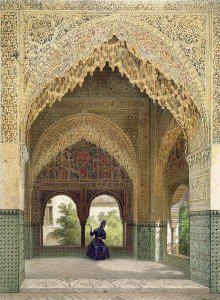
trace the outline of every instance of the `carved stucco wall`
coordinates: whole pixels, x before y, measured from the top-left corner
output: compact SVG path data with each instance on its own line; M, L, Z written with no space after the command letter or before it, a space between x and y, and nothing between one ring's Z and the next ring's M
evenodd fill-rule
M78 87L72 92L67 93L62 99L62 101L54 103L53 107L46 107L39 115L31 127L30 134L30 151L32 155L37 142L45 129L65 117L75 114L85 112L96 114L108 118L115 124L116 124L127 134L131 141L137 154L138 152L138 131L139 126L138 122L140 110L146 110L150 100L147 96L140 92L137 87L132 87L127 78L122 76L117 70L113 72L107 65L103 71L96 70L92 76L87 76L84 81L82 87Z
M199 211L206 210L210 210L210 174L211 160L210 153L211 151L210 146L207 146L188 156L187 158L189 166L189 176L190 198L190 210Z
M60 100L63 95L69 90L73 90L77 84L81 85L87 72L92 73L97 65L101 68L105 65L105 61L109 60L110 66L114 67L118 66L121 73L126 75L132 84L136 84L140 89L141 91L145 91L152 99L157 100L161 106L169 108L184 131L186 136L190 137L200 122L200 113L193 99L190 95L188 91L184 88L183 84L178 84L169 76L164 75L159 68L155 68L149 61L145 61L137 54L135 49L129 49L125 42L118 41L116 37L94 50L93 52L85 61L81 61L74 66L68 69L63 76L55 79L46 85L31 105L27 118L27 129L39 113L47 104L52 105L56 100ZM204 142L204 135L200 136L201 143Z
M166 182L165 178L166 172L166 165L168 161L171 152L178 138L182 133L180 126L176 123L175 119L171 119L171 121L168 125L166 130L163 135L161 141L158 141L158 145L156 155L156 165L154 170L155 174L155 189L153 192L151 199L151 216L152 220L159 222L167 219L166 210Z
M79 13L72 14L72 12L66 11L65 12L57 11L53 13L45 11L23 12L22 19L22 23L23 31L22 36L24 49L23 49L26 60L25 65L26 71L24 84L26 89L30 92L34 93L38 90L36 86L45 79L43 78L47 73L47 81L49 81L48 74L53 79L52 72L57 67L57 63L62 62L62 69L58 72L63 75L66 70L74 64L74 56L78 54L77 63L81 60L86 61L82 58L88 56L95 48L99 48L103 43L108 41L114 33L121 41L127 41L128 45L132 42L137 48L142 47L138 43L144 32L145 38L140 41L144 50L146 43L151 39L151 43L146 50L148 50L149 59L160 65L165 57L161 51L163 45L167 51L167 63L163 66L162 70L167 68L167 73L172 74L171 67L173 64L176 78L182 78L184 67L193 72L191 61L193 62L200 74L204 76L205 66L203 54L204 54L206 45L204 37L206 29L206 18L201 14L184 15L170 14L168 16L157 14L152 16L145 13L135 12L126 14L120 13L104 12L100 11L95 14L92 12L83 14ZM46 60L53 54L63 53L62 61L58 61L53 67L54 59ZM185 57L189 57L189 66L181 65L181 69L176 70L180 63L178 60ZM75 37L75 43L67 43L64 48L63 40L70 40L69 37ZM87 52L87 56L83 52L81 42L88 43ZM176 51L172 50L168 48L169 42L172 43L176 41L174 47ZM161 41L161 45L157 44L156 49L154 44L156 36ZM74 50L70 56L65 50L69 49L74 45ZM171 21L174 29L169 31L167 23ZM39 72L37 66L41 66L41 78L35 74ZM180 79L190 82L189 77L185 74L185 79ZM32 82L32 78L36 76L37 82ZM88 36L88 27L93 36ZM36 47L41 47L40 55ZM172 57L177 65L171 61ZM101 29L103 23L105 27ZM185 27L185 32L181 29ZM154 48L154 53L150 51ZM77 52L80 48L81 53ZM78 40L76 42L76 33ZM194 45L194 51L191 49ZM34 84L33 88L29 87ZM56 59L60 59L59 55Z
M220 141L220 49L219 45L220 35L220 13L218 12L217 12L213 14L213 116L212 120L213 132L213 142L219 145Z
M130 2L114 2L110 5L94 1L94 6L85 2L83 6L78 2L71 3L67 1L56 3L52 6L47 0L39 3L31 2L20 3L17 8L21 10L20 31L20 46L19 59L22 77L22 115L26 113L30 103L43 91L45 80L47 85L54 77L61 78L69 68L77 65L81 59L85 63L95 49L98 49L115 34L121 42L126 41L131 56L135 53L139 59L147 62L147 60L167 78L173 78L177 85L183 86L191 95L202 116L207 119L208 98L206 92L206 87L208 71L207 56L203 53L207 53L209 30L209 18L208 11L216 8L215 4L189 2L185 5L172 2L166 5L161 4L153 6L145 1L141 4L137 4ZM8 1L2 1L2 8L16 7L16 3ZM88 7L87 12L73 13L69 9L82 9ZM130 76L130 80L140 85L139 78ZM50 12L42 10L34 11L38 7L55 10ZM127 10L126 17L120 10ZM183 12L183 7L191 12ZM173 9L181 12L181 14L173 12ZM24 11L28 7L32 10ZM74 51L70 51L74 44ZM125 69L121 65L122 73ZM113 10L117 7L118 13ZM112 44L108 49L114 48ZM154 9L159 5L159 10ZM75 43L67 42L75 40ZM103 59L109 55L103 55Z
M1 35L2 33L1 42L1 81L2 85L1 100L1 125L0 130L1 134L0 139L1 143L8 143L6 142L15 143L18 141L17 129L18 117L18 104L19 94L18 96L19 88L18 90L19 82L19 74L18 63L15 56L14 56L19 47L18 40L18 13L15 11L4 12L2 11L0 15L1 19Z

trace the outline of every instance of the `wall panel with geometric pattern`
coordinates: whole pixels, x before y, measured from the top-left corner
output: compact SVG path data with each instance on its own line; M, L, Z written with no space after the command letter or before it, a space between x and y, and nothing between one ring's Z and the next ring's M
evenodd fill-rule
M19 210L0 210L0 234L1 238L0 249L0 292L18 292L21 284L24 279L24 245L23 222L23 212Z

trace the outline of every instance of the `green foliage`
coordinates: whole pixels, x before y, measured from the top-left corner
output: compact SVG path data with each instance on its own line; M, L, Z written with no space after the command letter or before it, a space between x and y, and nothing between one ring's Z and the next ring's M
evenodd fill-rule
M69 245L76 246L80 245L81 239L81 227L79 223L77 214L75 209L72 203L65 204L64 202L59 205L59 211L61 215L56 221L61 227L56 229L53 233L54 237L58 240L61 245ZM100 226L101 221L106 220L106 226L105 228L107 237L105 241L107 245L112 246L122 246L123 242L123 231L122 224L120 218L117 213L117 210L114 209L107 212L108 213L101 212L98 216L98 223L95 219L94 216L90 216L87 221L87 224L90 224L94 230L96 228ZM90 230L89 226L86 226L86 236L85 234L86 241L87 246L93 237L90 237Z
M190 229L189 216L189 212L186 204L182 204L179 211L179 252L180 254L189 255L190 253Z
M76 246L80 245L81 235L81 227L79 223L77 214L75 209L72 203L64 204L66 203L61 203L59 206L59 211L62 215L58 218L56 222L60 225L60 228L55 229L53 233L54 237L60 241L58 242L62 245L69 245Z
M123 229L120 217L118 216L117 211L118 210L114 209L107 212L108 213L101 212L99 213L98 218L98 224L92 215L89 217L87 223L91 225L93 230L98 227L99 227L101 222L106 219L106 225L105 229L106 233L106 239L105 241L108 246L122 246L123 244ZM86 226L86 244L88 244L91 240L91 238L89 234L90 230L89 226Z

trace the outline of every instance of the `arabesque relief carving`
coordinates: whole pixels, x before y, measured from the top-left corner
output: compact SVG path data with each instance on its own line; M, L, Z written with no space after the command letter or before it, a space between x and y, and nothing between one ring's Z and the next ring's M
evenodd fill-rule
M2 89L0 102L1 108L0 143L16 143L18 138L17 135L17 125L18 117L17 115L18 111L17 107L18 77L18 64L16 55L17 55L18 44L17 35L17 13L13 11L14 12L2 12L0 16L1 18L1 51L1 81Z
M167 176L171 176L178 172L183 172L185 168L186 169L188 168L186 160L186 152L185 154L186 146L186 142L183 136L180 136L177 141L172 150L169 156L168 161L166 167L166 172Z
M180 127L176 122L175 119L172 119L165 133L162 138L159 149L158 150L157 161L158 167L159 169L157 173L159 174L163 174L164 173L164 169L167 163L170 153L174 146L179 136L182 135L182 131Z
M150 1L141 0L143 1L129 0L124 0L120 1L116 0L111 0L111 5L109 5L109 1L104 0L100 2L96 0L82 2L79 0L74 1L70 0L61 0L58 2L55 0L45 0L36 2L35 0L23 0L22 2L18 2L15 0L2 0L1 3L0 8L5 9L33 9L40 10L38 9L59 10L90 10L88 11L107 10L114 11L116 10L121 11L128 10L126 11L148 10L153 12L162 10L166 11L175 10L182 12L182 11L203 10L209 11L214 9L218 10L220 7L218 0L206 0L200 1L190 0L186 2L177 1L169 0L165 2L160 1L153 3Z
M116 196L119 202L120 211L122 220L131 220L132 213L131 198L130 196L133 190L133 184L126 171L115 159L108 154L108 152L83 139L76 143L66 148L51 160L48 164L43 167L34 182L34 187L32 197L32 205L33 209L32 214L33 219L37 222L42 220L46 203L50 196L61 193L70 195L75 201L80 222L84 222L88 219L91 203L97 193L105 192ZM85 191L85 198L82 194L81 190Z
M157 150L156 159L155 174L156 172L155 184L156 188L153 196L151 200L152 212L152 219L158 222L162 220L165 216L164 211L161 207L166 207L166 189L165 180L166 166L171 152L173 148L176 143L179 136L182 136L183 132L174 119L172 119L165 132L163 136L158 149Z
M213 142L216 143L220 143L220 49L219 45L220 35L220 13L215 13L213 16L213 68L214 72L213 77L213 118L212 120L213 124Z
M30 89L30 93L40 92L36 90L36 85L47 75L46 81L52 80L51 73L52 70L60 77L73 65L78 63L80 60L85 61L91 54L94 49L100 47L103 43L108 41L114 33L121 41L126 41L128 45L132 45L142 56L149 60L166 74L172 74L172 78L179 82L183 81L189 90L193 84L193 90L197 90L198 97L204 88L204 82L199 84L200 77L203 78L205 73L204 54L206 50L207 20L206 15L191 14L179 15L175 14L167 15L162 14L152 15L143 12L129 13L125 16L121 13L114 14L108 10L104 12L88 13L83 14L79 13L62 12L58 11L54 14L45 11L37 12L24 12L22 15L23 19L22 26L24 43L23 50L25 74L24 75L24 90ZM36 71L40 66L42 78L36 77ZM60 71L53 69L59 64ZM91 31L93 32L93 37L89 36ZM60 60L54 60L54 55ZM161 64L165 59L167 64ZM100 24L106 25L101 29ZM172 23L172 26L167 26L168 23ZM74 41L74 47L70 41ZM146 58L146 50L149 54ZM159 38L161 44L157 43ZM184 33L181 28L185 28ZM27 97L32 96L27 93ZM78 56L76 60L76 52ZM182 64L180 67L180 59ZM40 47L40 54L38 50Z
M132 84L137 84L138 87L160 103L162 107L167 106L187 134L191 133L201 115L202 123L207 124L207 103L205 103L205 92L206 64L204 60L207 46L208 25L207 14L188 13L183 16L173 13L166 15L161 13L149 14L147 10L156 8L146 3L142 3L143 11L135 11L136 6L133 2L117 4L113 1L109 11L105 10L106 3L101 4L95 1L93 5L101 7L94 15L90 6L86 14L77 13L73 14L67 9L82 9L87 6L87 1L82 7L80 3L75 2L71 4L65 1L50 8L61 7L66 11L57 10L52 13L48 11L22 11L22 9L29 7L35 9L39 5L29 2L21 2L17 7L21 10L21 17L20 52L17 57L21 70L21 114L20 118L22 122L21 129L22 138L24 142L24 128L29 117L28 129L36 116L46 105L51 104L62 96L67 86L71 89L77 84L81 84L85 76L84 72L94 72L88 64L97 58L93 51L99 52L98 65L102 66L102 60L112 60L112 64L118 64L114 57L121 51L126 60L126 66L121 65L120 72L127 74ZM144 82L143 71L146 63L152 70L150 82ZM198 9L211 9L216 6L212 3L212 7L190 3L186 6ZM115 34L119 38L118 46L107 43ZM50 5L48 1L41 1L40 7L49 9ZM1 4L3 8L9 8L13 2L6 1ZM79 74L75 77L69 73L79 66ZM126 7L130 11L126 17L119 10ZM170 5L182 10L181 5L172 3ZM5 129L13 124L5 120ZM11 103L10 111L15 112L15 105ZM169 10L169 6L158 5L162 9ZM113 12L112 7L118 7L118 13ZM128 49L122 52L123 47ZM11 134L10 128L7 135ZM173 26L167 26L168 22ZM92 30L94 35L89 34ZM185 31L181 31L184 26ZM145 72L150 72L146 68ZM50 89L54 87L54 92ZM17 116L13 116L14 121ZM67 82L73 79L71 83Z
M106 118L87 113L83 113L70 117L68 117L52 126L45 132L36 146L33 156L31 160L33 179L34 179L42 168L46 164L61 151L67 147L74 144L83 138L99 146L107 151L111 155L116 158L121 165L125 167L129 175L134 178L137 172L137 161L135 151L132 144L127 136L117 125L113 124Z
M105 65L106 61L109 61L109 65L113 68L117 66L122 74L125 74L129 79L131 84L135 84L140 88L141 92L145 91L152 99L157 100L162 107L167 107L173 114L176 119L188 136L193 132L195 127L199 120L200 114L192 98L182 85L177 85L173 79L165 77L157 68L155 69L149 61L145 62L141 59L139 59L135 50L128 49L126 43L119 41L115 36L107 43L102 45L100 49L95 49L93 53L86 61L87 62L80 61L77 66L69 69L64 76L55 80L51 83L49 83L39 95L33 104L29 115L28 126L30 126L33 121L41 110L47 105L52 105L55 101L60 100L67 91L72 90L78 85L82 85L85 77L88 73L92 74L97 66L99 66L101 70Z
M206 146L192 153L187 156L187 160L190 168L191 174L195 174L203 172L205 170L209 169L211 165L211 149L210 145L206 145Z

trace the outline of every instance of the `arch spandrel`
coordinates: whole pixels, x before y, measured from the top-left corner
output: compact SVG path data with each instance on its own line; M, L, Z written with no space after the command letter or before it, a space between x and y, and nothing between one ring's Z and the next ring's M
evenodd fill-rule
M38 56L34 58L30 50L30 64L33 63L36 68L26 78L24 87L28 97L32 96L27 93L39 93L40 82L48 82L54 78L54 74L59 77L63 75L66 70L81 60L84 62L94 49L100 47L115 35L122 41L126 41L127 45L136 49L140 56L149 61L156 67L158 67L169 77L182 84L188 82L188 88L193 88L200 96L204 88L197 73L195 68L179 46L178 48L169 37L147 22L130 15L126 17L121 14L112 14L108 13L104 14L90 14L86 15L87 23L81 16L76 14L70 20L68 15L65 15L67 23L71 21L76 26L71 26L66 24L68 33L64 35L59 35L55 26L54 16L44 14L37 17L35 13L32 23L39 22L36 24L40 27L44 26L45 36L40 32L38 38L36 30L34 35L35 48L38 42L41 46L41 50ZM32 31L31 17L30 22L22 29L26 30L26 35ZM41 69L41 77L36 75L39 66ZM50 43L46 42L42 44L42 40L47 40L49 35ZM77 22L81 24L77 28ZM59 62L59 71L57 69ZM30 41L26 38L27 43ZM51 36L54 36L51 41Z
M45 132L37 144L31 160L33 180L44 166L60 152L69 146L74 144L84 138L85 139L93 143L107 151L113 157L124 167L133 180L135 179L137 174L137 161L135 151L130 140L124 132L116 125L111 123L108 119L88 113L81 113L74 116L68 117L53 125Z
M116 15L103 18L89 22L90 26L86 25L82 25L77 32L75 29L56 43L52 44L36 64L36 73L34 70L31 78L28 79L26 90L26 99L30 99L30 103L26 105L26 115L22 117L25 125L28 117L28 128L41 110L48 104L60 99L69 90L73 90L77 84L82 85L85 76L89 73L93 73L94 69L98 66L102 68L107 60L114 62L112 65L117 65L121 73L126 75L132 84L136 84L142 91L145 90L153 100L157 100L163 106L167 106L182 126L186 126L190 127L194 126L198 116L205 114L203 95L203 88L195 69L180 49L172 49L172 44L167 37L148 24L139 26L135 20L125 21L123 17L115 22ZM159 77L160 87L156 86L152 87L143 76L144 66L148 62ZM167 95L161 94L164 78L171 80L175 87L173 92ZM172 102L176 102L184 90L184 106L175 111L172 107ZM133 65L135 61L139 61L143 62L143 66L133 74L128 72L127 69L134 71ZM106 43L111 39L114 34L118 37L120 46L116 52L116 44ZM130 55L127 60L123 60L122 49L125 44ZM189 116L191 120L180 120L187 110L189 114L193 109L193 113ZM170 104L163 98L173 98L169 100ZM153 88L158 91L152 93ZM41 70L39 79L39 66ZM185 99L190 99L189 104ZM69 41L75 41L72 45ZM162 65L161 61L167 61ZM72 75L77 73L77 77ZM83 69L80 73L81 66Z

